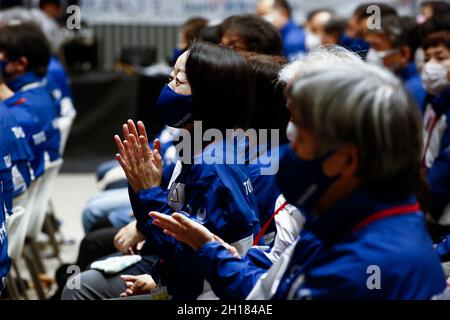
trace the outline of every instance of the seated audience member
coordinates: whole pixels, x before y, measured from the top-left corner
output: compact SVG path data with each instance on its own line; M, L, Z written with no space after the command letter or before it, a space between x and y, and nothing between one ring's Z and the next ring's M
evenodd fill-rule
M450 14L439 14L428 19L423 23L419 25L418 35L415 35L416 39L419 43L419 47L416 51L416 55L415 59L418 70L423 71L423 67L425 63L425 54L422 45L423 41L430 35L437 32L446 31L450 30Z
M39 137L45 137L45 123L39 122L37 116L30 110L29 105L26 100L9 89L0 77L0 104L0 108L6 108L18 126L22 129L28 144L31 150L30 160L30 166L26 165L25 171L22 165L20 171L28 187L36 177L39 177L38 172L42 175L45 161L45 140ZM27 174L27 168L29 172Z
M424 164L426 168L426 175L429 186L428 208L435 221L438 222L442 219L447 220L450 212L450 108L450 32L447 31L430 34L424 41L423 46L425 53L425 63L422 73L422 80L426 91L430 94L429 101L424 117L424 128L425 132L424 137L425 145Z
M282 40L278 31L268 22L261 18L251 15L235 15L226 19L219 25L218 32L220 40L220 44L222 47L231 48L238 52L253 52L263 54L279 56L283 54L283 47Z
M271 243L273 239L272 235L275 230L275 225L271 218L274 212L278 210L283 203L276 205L281 195L276 185L273 172L262 173L266 170L270 169L270 165L275 170L279 157L287 147L286 129L290 118L290 114L286 107L286 101L284 93L285 83L278 81L278 74L287 61L284 57L271 56L248 53L244 55L252 71L254 80L255 104L250 114L250 121L249 128L259 135L258 141L248 143L246 154L247 162L246 167L250 177L258 207L260 226L269 224L259 232L259 237L254 242L262 245ZM269 155L272 156L272 161L268 164ZM264 235L264 241L260 242Z
M180 28L178 36L178 40L176 48L174 50L172 58L173 64L175 64L180 55L186 51L189 47L192 42L196 40L201 40L201 34L203 30L208 24L208 20L204 18L200 17L195 17L186 21Z
M368 27L367 25L369 17L373 15L373 11L368 10L369 6L373 5L377 5L380 10L380 15L383 19L387 17L392 15L397 16L396 9L385 3L365 3L357 7L350 18L348 22L346 34L352 42L352 46L350 50L357 52L364 58L365 57L370 46L370 44L365 41L365 36L367 35Z
M53 0L49 3L44 3L45 10L33 9L28 9L24 7L17 7L3 11L0 15L0 20L3 24L32 23L39 27L45 36L50 46L51 56L47 69L47 73L44 80L45 85L55 100L58 108L58 116L74 118L76 111L73 104L74 99L69 78L60 61L58 55L61 45L64 40L64 32L58 23L46 12L47 8L54 8Z
M246 52L245 56L255 76L256 91L261 93L256 98L255 108L252 112L250 128L267 130L276 129L285 133L290 114L287 109L283 90L285 86L277 81L278 73L280 69L286 62L285 58L281 57L262 55ZM145 239L136 229L135 221L119 231L115 228L109 228L110 232L105 229L93 232L86 237L80 246L80 254L89 257L97 257L94 261L119 251L126 254L141 241ZM246 166L253 168L249 172L255 192L261 224L266 222L280 205L276 203L279 196L273 176L260 175L261 162ZM117 296L125 290L124 286L122 290L117 291L116 281L122 281L121 275L129 277L140 276L135 273L146 268L142 265L147 264L145 260L113 277L102 278L96 273L97 280L89 278L89 282L96 282L96 287L103 282L102 290L111 292L104 295L110 297ZM290 220L293 215L296 219L301 217L300 213L285 212L281 211L278 215L282 221ZM106 207L118 201L112 198L108 201L104 199ZM264 146L258 147L256 151L267 152ZM269 233L273 231L273 223L265 230ZM281 143L286 143L286 138L281 134ZM123 202L129 202L127 191ZM88 248L96 248L97 255ZM144 251L140 251L141 255L147 258ZM110 251L105 252L104 248L110 248ZM160 140L163 150L165 144ZM81 257L81 262L88 258ZM131 205L127 213L131 213ZM270 241L269 237L263 238ZM113 245L117 246L117 251Z
M162 281L167 287L170 295L177 299L182 298L197 298L204 290L204 277L201 266L197 265L194 251L164 234L160 229L153 226L148 212L155 209L170 214L175 211L182 211L203 224L234 245L242 255L251 247L254 235L258 232L258 211L252 188L244 189L244 184L251 185L245 166L237 164L223 164L205 164L200 161L220 149L225 158L230 150L235 158L234 150L228 149L227 144L234 141L217 140L212 143L197 147L193 146L194 151L191 155L192 164L187 163L184 155L183 162L179 161L174 171L170 191L160 187L162 168L161 157L157 142L151 151L146 138L145 129L141 123L137 129L133 126L128 127L130 134L123 143L117 135L116 139L120 152L117 156L130 184L130 197L137 222L137 228L153 251L164 260L163 265L153 272L163 272ZM251 73L244 58L232 51L210 44L198 42L193 44L189 50L180 56L172 74L172 80L162 91L158 103L158 108L166 124L173 127L187 129L185 133L194 131L194 121L202 121L202 129L215 128L224 133L227 128L245 128L252 101ZM87 283L84 289L71 290L66 287L63 293L63 299L93 299ZM135 160L144 161L137 146L151 156L138 166L139 170L130 171L129 163L131 155ZM89 271L80 275L82 284L84 278L94 271ZM223 77L212 77L219 72ZM215 107L211 108L211 101L215 101ZM182 149L185 154L190 150Z
M8 255L8 238L6 228L6 214L4 209L3 194L3 183L4 182L0 181L0 295L4 288L4 284L10 268L11 261Z
M48 17L58 22L64 17L64 11L60 0L39 0L39 9L45 13Z
M389 73L377 67L343 65L312 73L294 82L288 92L289 104L298 132L290 152L281 161L277 181L288 202L294 204L310 218L298 239L268 271L250 267L248 262L235 256L224 246L215 240L213 234L202 226L177 213L171 217L155 212L151 213L154 224L164 228L166 232L195 249L207 272L206 277L214 290L231 294L253 287L254 277L260 277L247 299L429 299L442 293L446 287L445 279L438 259L426 230L424 218L415 197L420 181L420 160L422 149L419 113L399 81ZM367 280L378 271L377 277Z
M361 56L365 55L367 53L367 49L363 50L361 48L360 41L356 39L348 37L345 33L346 28L347 24L347 21L343 19L337 17L333 17L326 23L323 29L322 41L322 45L328 46L329 45L336 45L341 46Z
M322 37L324 36L324 27L330 20L334 18L334 14L331 10L325 9L318 9L312 11L308 13L307 20L305 24L305 31L306 35L305 42L306 49L309 51L314 49L320 46L322 41Z
M45 162L54 161L60 158L60 132L55 126L54 121L58 116L58 106L45 86L43 80L46 73L50 57L49 45L45 37L38 27L32 24L24 23L0 26L0 62L2 73L8 87L14 91L14 95L10 98L3 101L11 111L17 122L24 129L30 144L33 149L34 159L31 164L35 177L40 177L45 169Z
M369 43L371 47L366 57L367 62L373 64L386 67L400 78L404 84L408 92L411 94L423 114L425 104L426 92L423 87L419 72L418 72L414 61L415 53L415 48L409 44L409 31L400 17L392 16L381 19L381 29L369 29L366 39Z
M288 60L293 60L298 56L305 53L306 49L305 38L305 33L302 27L297 24L293 19L292 14L292 8L287 0L259 0L257 8L257 15L264 18L267 21L271 23L274 27L278 29L281 35L283 46L283 53ZM267 54L271 54L273 53L250 50L257 52Z
M0 105L0 178L3 182L3 194L4 202L6 207L7 213L12 214L13 198L22 194L31 183L32 178L29 168L29 162L33 159L33 155L27 140L23 129L19 126L10 112L1 102ZM3 89L0 85L0 91Z

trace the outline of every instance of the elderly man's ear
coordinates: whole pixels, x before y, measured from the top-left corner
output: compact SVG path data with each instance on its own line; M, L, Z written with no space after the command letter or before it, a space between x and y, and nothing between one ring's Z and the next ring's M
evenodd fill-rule
M323 165L324 172L326 175L331 177L336 176L348 177L355 176L358 170L359 166L359 155L356 146L352 144L347 144L342 146L326 160Z

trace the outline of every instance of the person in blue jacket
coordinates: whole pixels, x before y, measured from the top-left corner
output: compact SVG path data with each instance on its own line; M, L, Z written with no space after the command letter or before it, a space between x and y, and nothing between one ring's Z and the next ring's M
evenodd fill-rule
M285 57L291 61L295 59L306 52L307 50L305 42L306 38L306 35L302 27L295 22L292 16L292 8L287 0L262 0L258 2L257 15L261 16L274 25L280 32L283 43L283 52Z
M0 145L0 178L3 182L4 201L8 213L12 213L12 204L13 198L22 194L31 183L32 179L29 164L33 159L33 155L25 135L23 128L19 126L7 108L0 102L0 141L2 142Z
M410 37L417 36L412 34L414 28L408 25L406 20L397 16L390 16L381 19L381 29L370 29L366 38L371 46L366 57L366 61L380 66L384 66L390 70L401 79L409 93L411 94L420 110L423 114L425 106L426 93L421 80L420 73L417 69L414 61L416 48L410 43Z
M116 137L121 153L118 159L124 169L130 184L130 197L137 222L137 228L147 239L160 257L166 261L165 268L173 270L167 278L169 292L173 292L175 297L196 297L202 292L204 275L199 271L194 252L169 237L153 226L148 213L154 210L168 214L177 211L183 211L188 216L215 231L217 235L237 247L239 251L245 252L251 245L258 228L258 213L251 183L244 165L215 163L207 164L203 162L218 150L224 150L222 161L227 157L233 141L221 140L201 146L193 148L192 160L184 154L182 163L175 168L172 182L168 191L158 187L159 181L151 181L152 172L141 173L147 180L143 186L135 183L131 172L125 164L124 154L120 141ZM192 127L192 121L201 121L204 130L215 128L223 132L227 129L245 128L246 114L251 102L250 71L246 65L245 59L232 51L204 43L195 43L188 52L180 57L175 67L172 81L163 90L157 105L162 116L168 126L187 128ZM217 73L222 74L222 78L210 78L212 69ZM191 129L191 133L198 134L198 128ZM183 269L179 270L180 263L184 264ZM132 146L128 140L125 145ZM182 150L185 154L191 150ZM139 130L142 135L146 130ZM190 290L186 290L190 282ZM213 100L214 107L210 108Z
M249 54L246 59L252 70L255 83L255 92L259 93L255 96L255 107L251 114L251 121L249 127L259 134L257 143L247 144L246 147L248 165L246 165L254 190L256 199L258 206L259 218L261 226L270 221L273 214L277 209L275 205L280 195L280 192L274 180L274 173L276 170L280 155L286 147L288 141L286 135L286 129L291 115L286 107L286 101L284 93L285 83L278 80L278 75L282 68L288 61L282 57L254 54ZM275 231L275 225L272 221L264 234L268 236ZM273 237L267 237L266 240L271 240Z
M4 207L3 190L3 183L4 182L0 181L0 295L4 288L5 284L5 280L8 274L11 264L11 260L8 255L8 240L5 221L6 219L6 215Z
M428 102L424 117L424 128L425 132L424 137L425 151L423 161L426 171L426 176L429 186L428 198L429 206L428 210L437 223L447 210L450 210L450 94L450 34L449 30L430 34L424 41L423 46L426 62L423 69L422 76L423 83L428 93Z
M197 126L202 126L204 130L215 128L225 135L226 129L245 128L247 113L251 105L251 73L244 58L231 50L207 43L193 43L189 50L179 57L172 73L170 83L163 88L158 103L158 109L167 126L185 128L183 138L183 156L175 168L169 189L161 189L160 184L162 167L158 141L155 142L154 149L150 151L142 122L138 124L137 130L129 128L130 134L123 143L117 135L116 140L120 153L116 157L125 172L130 186L130 197L139 232L145 236L147 242L155 252L164 261L159 269L162 274L162 283L167 286L170 295L176 299L183 298L196 299L204 290L204 274L193 250L169 236L153 225L148 213L154 210L168 214L179 211L215 232L217 236L234 245L242 254L252 246L253 236L258 232L258 213L251 183L244 165L227 163L227 152L231 152L231 156L236 156L229 144L234 144L234 140L219 139L211 143L186 143L189 135L203 134ZM216 152L224 151L218 162L209 162ZM67 287L62 297L67 298ZM222 77L213 77L218 73Z
M57 55L52 54L48 65L47 72L45 79L47 88L56 102L58 106L58 116L73 116L77 113L74 108L74 97L71 86L70 80L66 72Z
M298 239L268 271L249 265L247 260L236 257L229 248L216 241L213 234L201 226L177 213L170 217L153 212L154 224L164 228L165 232L196 249L213 290L220 295L241 297L247 294L247 299L394 299L430 299L445 291L446 281L437 255L425 227L425 219L415 196L420 184L422 146L419 113L399 81L389 73L377 67L343 65L314 72L295 81L288 91L289 105L298 133L291 150L281 160L277 179L280 189L288 202L298 207L307 217L306 224Z
M358 6L354 11L348 22L346 31L345 35L350 39L352 45L351 50L358 53L362 58L365 58L371 45L365 39L367 35L369 27L369 19L373 16L374 12L372 9L368 10L371 5L376 5L379 10L380 17L382 17L382 20L388 17L393 16L398 16L396 9L392 6L386 3L376 2L370 3L364 3Z
M46 38L37 26L27 23L2 26L0 32L0 65L6 84L16 93L12 98L2 101L11 109L20 109L27 112L42 132L37 137L33 131L34 144L41 144L49 161L54 161L60 158L60 133L55 120L59 114L59 107L45 86L44 79L50 57L50 50ZM35 162L32 167L37 178L45 171L45 162L40 159L40 155L35 155ZM17 116L16 120L27 131L26 125L21 124L21 116Z

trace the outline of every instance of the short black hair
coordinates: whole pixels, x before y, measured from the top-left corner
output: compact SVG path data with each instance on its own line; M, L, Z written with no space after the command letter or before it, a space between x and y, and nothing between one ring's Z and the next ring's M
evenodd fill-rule
M353 14L353 16L357 17L358 20L362 20L362 19L370 17L373 13L369 13L367 12L367 8L372 5L377 5L380 9L381 16L384 18L388 16L398 16L398 14L395 8L385 3L378 2L374 2L372 3L365 3L358 6L355 10Z
M182 25L180 29L182 33L184 33L186 40L189 44L192 42L201 38L201 34L203 30L208 24L208 20L204 18L200 17L195 17L188 20Z
M283 54L283 45L280 33L274 26L265 20L254 15L234 15L224 20L219 27L219 35L221 39L227 31L236 31L241 37L245 38L248 47L248 51L255 52L262 54L275 55L279 56Z
M338 17L333 17L325 24L324 28L324 32L327 34L336 34L340 35L344 34L347 26L347 23L345 19L337 18Z
M317 14L324 12L328 13L334 16L335 15L335 11L331 9L327 8L318 8L320 9L315 9L308 12L306 19L309 23Z
M28 61L28 66L27 71L33 71L42 77L46 74L51 55L50 46L45 36L39 27L32 23L23 23L0 26L0 49L5 55L8 60L16 61L22 57L26 57Z
M60 0L40 0L39 3L39 8L41 9L45 7L47 5L53 5L58 7L62 7L61 2Z
M440 32L432 33L425 38L422 46L424 50L426 50L431 47L436 47L440 45L444 45L445 46L450 50L450 31L442 31Z
M404 29L404 25L400 17L396 16L388 16L381 19L381 29L369 29L368 32L371 33L377 33L384 34L388 39L393 48L398 48L408 44L408 38L406 33Z
M290 18L292 15L292 8L288 1L286 0L275 0L274 3L274 7L276 8L280 8L286 10L287 13Z
M196 41L191 45L186 63L186 74L192 91L194 120L202 121L203 128L207 129L214 128L223 132L227 129L239 128L246 129L249 123L249 113L253 105L254 97L252 82L251 71L244 57L230 49L221 47L212 43Z

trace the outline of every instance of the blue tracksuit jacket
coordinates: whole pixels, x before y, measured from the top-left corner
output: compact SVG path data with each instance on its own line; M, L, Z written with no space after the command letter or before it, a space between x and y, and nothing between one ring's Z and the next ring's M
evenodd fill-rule
M45 170L45 163L43 154L47 153L50 161L54 161L60 158L60 154L59 149L61 136L55 122L58 116L58 106L43 83L43 79L32 72L30 72L14 80L7 83L16 94L12 97L4 101L15 117L17 122L22 126L26 133L35 158L32 164L32 168L36 177L41 176Z
M0 294L4 288L4 281L10 269L11 261L8 255L8 241L5 224L5 214L3 200L3 186L0 180Z
M389 202L380 201L363 191L359 191L340 201L332 208L318 218L309 221L296 244L288 254L289 264L280 272L272 299L428 299L446 289L445 279L438 259L426 230L423 215L414 205L416 201L414 197L401 201ZM246 259L233 258L224 247L215 242L211 242L202 247L198 253L205 269L206 277L219 297L241 299L247 296L258 281L268 271L252 264ZM378 267L380 279L380 289L370 289L372 270ZM394 213L400 206L407 206L402 214L386 215L384 210L394 208ZM382 218L365 220L383 211Z
M29 163L33 158L32 152L25 135L24 131L17 123L6 107L0 103L0 178L3 182L3 190L7 212L11 213L12 207L12 198L19 195L30 185L32 179L30 170ZM17 170L21 177L23 183L20 185L15 185L12 172L13 168Z
M143 190L136 194L130 189L130 197L138 228L158 255L165 261L165 269L168 275L166 283L170 294L176 298L196 298L203 290L204 275L194 250L166 235L157 227L153 225L148 213L154 211L170 214L174 212L180 212L192 219L202 224L212 232L229 243L250 247L254 236L259 229L258 211L250 179L244 165L231 164L209 164L199 163L197 156L193 164L183 164L174 170L176 178L168 191L159 187ZM205 148L201 156L211 155L216 147L222 149L226 147L223 142L216 142Z

